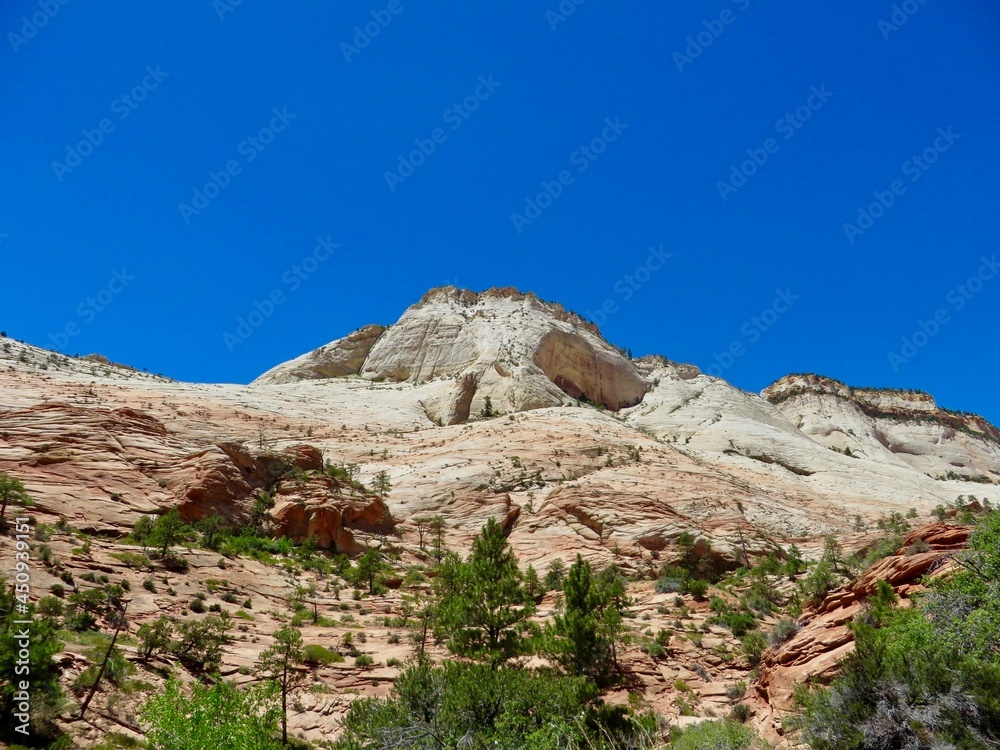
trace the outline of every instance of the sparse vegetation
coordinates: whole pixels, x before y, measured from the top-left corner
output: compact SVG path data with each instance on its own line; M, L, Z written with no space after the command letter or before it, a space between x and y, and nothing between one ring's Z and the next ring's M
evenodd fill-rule
M934 580L928 593L915 599L910 607L898 608L894 591L884 581L852 624L856 649L844 662L842 674L826 689L799 696L805 705L802 736L814 750L864 750L886 747L942 747L971 748L990 747L1000 743L1000 595L1000 513L993 513L980 522L970 540L969 551L958 556L959 569L955 574Z

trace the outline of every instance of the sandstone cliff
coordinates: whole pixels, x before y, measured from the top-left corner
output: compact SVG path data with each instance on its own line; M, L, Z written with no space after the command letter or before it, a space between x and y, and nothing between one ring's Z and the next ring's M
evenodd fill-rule
M1000 431L980 416L941 409L930 395L920 392L852 388L833 379L812 375L789 375L766 388L762 394L776 409L816 442L842 452L846 449L863 460L910 467L936 479L964 479L987 484L1000 482Z

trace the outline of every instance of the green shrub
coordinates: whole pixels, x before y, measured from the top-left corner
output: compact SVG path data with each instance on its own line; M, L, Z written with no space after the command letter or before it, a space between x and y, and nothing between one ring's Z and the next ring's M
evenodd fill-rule
M355 657L355 666L361 668L369 668L373 666L374 662L373 658L369 655L365 654L360 654Z
M696 579L688 582L687 587L688 592L696 599L703 600L709 589L709 585L707 581Z
M731 721L707 721L680 732L671 732L671 750L755 750L768 747L750 727Z
M745 682L741 680L728 688L726 692L728 698L735 701L740 700L746 695L747 686Z
M684 586L683 581L676 578L662 577L655 583L655 588L656 592L661 594L668 593L676 593L682 591Z
M793 620L785 618L778 622L768 635L768 641L771 646L777 646L791 639L798 630L798 624Z
M748 705L740 703L741 704L734 705L730 713L729 718L740 723L744 723L753 715L753 711Z
M323 666L331 664L344 662L344 658L339 653L319 644L308 644L303 647L303 662L308 665L313 666L319 665Z
M120 553L111 553L111 557L116 558L131 569L138 571L148 567L151 564L149 558L145 555L129 551L125 551Z
M732 632L735 637L742 637L749 631L757 628L757 620L752 614L744 612L735 612L728 615L723 619L724 623Z
M815 565L808 577L801 584L803 593L811 603L817 605L821 603L832 589L836 586L838 579L831 564L826 561L822 561Z
M210 687L195 682L190 692L177 681L171 678L162 691L150 698L141 711L144 727L148 727L147 736L148 745L159 750L193 750L197 748L213 748L217 750L231 750L246 748L254 750L281 750L279 727L280 711L276 684L269 681L239 689L225 680Z
M897 608L895 592L883 581L852 624L856 649L843 661L840 675L826 688L798 698L805 710L801 734L814 750L866 750L870 748L975 748L1000 746L1000 594L1000 514L995 513L980 521L969 540L969 551L957 555L961 564L953 574L932 580L927 594L911 598L911 607Z
M755 666L760 663L761 657L767 646L766 638L758 631L752 631L741 638L740 640L743 651L747 658L750 665Z
M597 689L585 679L472 663L448 662L439 667L411 666L399 674L387 699L363 698L353 701L342 722L343 734L333 747L337 750L386 747L385 737L433 738L433 748L524 748L534 750L554 750L558 748L584 748L652 750L661 744L655 716L637 717L625 707L596 704ZM414 743L410 747L432 747Z
M918 539L917 541L907 547L904 554L909 556L930 551L930 546L924 539Z

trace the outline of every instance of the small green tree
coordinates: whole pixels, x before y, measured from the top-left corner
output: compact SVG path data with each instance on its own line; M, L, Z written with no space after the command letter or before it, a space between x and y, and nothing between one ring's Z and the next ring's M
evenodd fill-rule
M570 568L563 584L564 599L561 613L557 614L547 632L548 650L570 675L589 677L600 685L607 683L615 667L616 642L620 639L622 628L622 612L625 605L624 590L614 577L604 582L594 576L589 564L578 554L577 559Z
M414 518L414 525L418 535L418 546L420 550L424 551L424 540L425 534L429 531L430 519L423 517Z
M372 489L380 499L384 500L391 490L392 486L388 472L384 470L380 470L375 476L372 482Z
M249 515L248 525L248 529L252 534L257 535L262 534L268 519L268 512L276 504L273 498L267 491L262 491L255 499Z
M439 620L452 653L486 662L495 667L522 653L525 645L523 636L527 621L535 611L535 604L523 586L523 578L514 555L495 519L490 518L474 540L471 554L466 562L449 561L444 564L439 580Z
M687 589L697 601L704 600L709 589L709 585L706 581L698 579L688 581Z
M206 549L216 550L218 549L221 538L228 528L228 524L224 518L217 513L213 513L197 522L195 526L200 533L202 538L202 543Z
M529 565L524 574L524 585L528 596L537 602L541 599L545 592L545 588L540 579L537 572L533 566Z
M484 419L490 419L497 415L493 408L491 397L486 396L484 400L484 404L479 416Z
M305 658L301 632L293 626L285 625L275 633L275 643L261 654L258 665L258 671L262 676L275 682L280 692L281 704L281 722L282 744L287 744L287 703L290 692L307 678L309 672L299 669Z
M185 525L177 509L172 509L156 519L153 524L150 532L149 543L159 549L161 557L166 557L170 551L170 548L182 540Z
M357 478L360 472L360 465L356 463L347 463L344 467L345 474L347 478L352 497L355 494L356 486L358 482Z
M446 533L445 519L440 515L436 515L429 519L427 526L428 531L433 537L433 542L432 555L439 563L443 558L446 551L444 544L444 540Z
M233 624L228 613L224 611L220 616L209 616L196 620L191 620L181 623L178 630L178 639L171 643L171 651L191 668L208 672L217 671L221 662L224 645L229 642L229 632Z
M57 624L52 618L38 615L33 604L25 603L28 595L17 592L16 587L7 585L4 579L0 578L0 737L14 742L19 738L23 742L26 734L49 732L50 716L60 704L62 694L59 684L60 668L53 658L63 647L57 636ZM30 690L30 713L26 722L18 705L24 699L17 696L25 689ZM21 658L21 648L27 648L28 656L25 664ZM31 625L23 625L22 621L30 621ZM24 673L25 665L31 672ZM28 688L21 686L27 681Z
M168 650L173 632L173 624L167 616L161 616L155 621L141 625L138 629L136 634L139 641L137 651L141 660L147 661L153 658L158 654Z
M26 504L30 502L25 489L21 481L3 472L0 472L0 522L4 522L7 507L9 503L22 504Z
M758 631L750 631L740 639L741 646L750 666L755 668L760 662L763 654L767 647L767 642L765 636Z
M790 578L805 570L805 562L800 550L796 545L792 544L787 551L785 561L785 572Z
M824 540L824 550L822 560L829 563L834 573L847 573L843 566L842 552L841 545L833 535L827 535Z
M271 682L258 683L242 690L227 682L220 682L212 686L195 683L189 697L179 681L171 678L162 691L150 698L141 710L141 716L149 727L146 738L149 750L193 750L200 748L215 750L278 750L282 746L276 736L280 717L276 685Z
M137 520L132 529L131 536L136 542L145 548L152 532L154 520L149 516L144 514Z
M838 579L829 560L823 559L813 567L811 573L805 580L799 583L802 591L812 604L819 605L836 585Z
M356 584L367 585L369 594L373 595L382 589L381 584L381 578L392 569L384 560L379 547L371 547L358 559L353 573L352 582Z
M97 686L99 674L102 680L116 687L121 687L128 678L136 672L136 668L126 657L123 651L115 645L113 646L103 643L89 648L87 655L91 663L77 678L72 686L75 693L80 694ZM100 671L103 665L104 671Z
M556 558L550 562L548 569L544 578L544 583L546 590L556 590L561 589L565 575L565 567L562 558Z

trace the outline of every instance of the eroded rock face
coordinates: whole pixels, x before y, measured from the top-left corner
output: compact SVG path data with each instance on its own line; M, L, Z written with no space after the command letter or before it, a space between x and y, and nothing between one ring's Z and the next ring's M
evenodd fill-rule
M559 306L509 288L488 290L479 294L451 287L432 290L417 304L408 309L396 324L377 334L368 328L279 366L261 376L255 383L266 384L358 373L369 379L432 385L423 401L429 418L440 424L457 424L482 411L487 396L497 411L522 411L558 405L572 399L584 399L615 410L640 403L648 385L629 360L603 339L596 328Z
M301 541L312 538L317 547L332 549L337 552L352 555L362 552L367 548L356 540L352 530L385 535L394 533L396 523L384 503L376 498L365 498L357 502L331 498L327 492L307 493L286 491L279 493L270 515L273 520L273 530L276 534Z
M846 449L861 459L890 465L909 466L936 479L959 479L965 477L990 483L1000 483L1000 430L981 417L940 408L929 394L921 392L853 388L833 379L814 375L789 375L777 381L763 391L762 395L805 434L821 444L842 452Z
M602 404L615 411L636 405L641 401L646 389L645 384L627 368L622 368L621 357L616 351L593 346L585 337L557 329L545 334L534 353L533 361L552 382L571 397Z
M217 513L236 525L246 523L256 494L262 490L269 490L293 468L303 471L320 471L323 467L322 456L315 447L308 445L293 445L279 452L267 450L254 452L241 442L223 442L184 461L179 467L179 474L194 473L194 480L183 483L183 498L177 508L186 521L196 521Z
M812 498L819 504L839 511L825 516L831 532L844 531L847 525L838 521L852 519L856 513L868 520L891 511L889 507L916 508L920 515L928 515L936 505L953 503L961 494L996 498L1000 491L996 485L971 482L962 475L1000 478L1000 446L991 439L992 426L977 434L935 421L938 410L928 396L917 397L912 419L900 417L905 398L893 406L896 416L877 419L866 414L854 400L843 396L800 391L799 376L790 377L788 390L773 387L760 396L737 389L721 379L702 375L660 357L644 357L635 363L652 387L638 406L621 411L627 423L699 457L729 475L744 475L773 493L779 486ZM872 404L887 412L891 394L871 395ZM849 387L833 382L836 392L851 393ZM949 471L957 472L959 479L939 479ZM961 464L978 466L978 472L956 468ZM976 424L989 425L983 419L969 417ZM815 517L808 533L817 532Z

